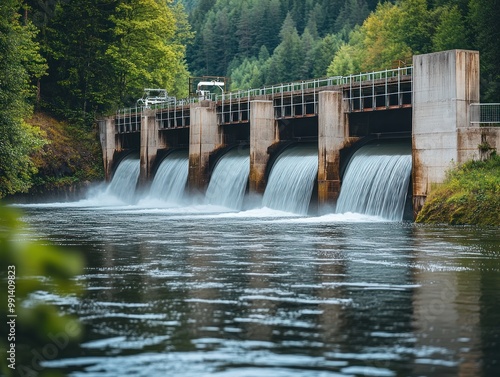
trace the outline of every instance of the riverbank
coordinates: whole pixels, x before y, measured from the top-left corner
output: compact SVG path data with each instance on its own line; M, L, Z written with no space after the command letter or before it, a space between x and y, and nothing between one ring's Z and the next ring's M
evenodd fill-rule
M18 194L6 199L27 202L35 200L39 201L45 198L59 198L63 200L71 200L77 198L92 182L104 180L101 148L96 130L85 126L74 124L64 120L59 120L44 112L35 112L31 118L27 120L27 123L41 130L46 143L41 150L31 156L38 171L32 178L32 186L26 194Z
M458 225L500 226L500 156L494 154L486 161L470 161L456 168L449 172L446 181L431 193L416 220L419 223L442 223Z

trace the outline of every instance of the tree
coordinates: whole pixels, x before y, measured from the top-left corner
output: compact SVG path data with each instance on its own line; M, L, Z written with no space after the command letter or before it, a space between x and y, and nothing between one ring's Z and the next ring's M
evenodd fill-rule
M362 61L361 70L366 71L384 69L392 66L392 61L412 55L412 51L410 46L406 42L408 35L405 31L407 22L404 18L406 13L402 7L388 3L383 3L378 6L376 10L365 21L359 30L362 36L357 45L357 48L363 56Z
M399 25L400 38L397 42L406 44L414 54L419 54L432 52L432 40L431 38L436 20L433 19L432 14L428 9L427 0L403 0L397 7L401 12Z
M110 18L114 26L112 30L112 42L108 45L105 54L113 71L112 94L122 104L130 102L139 97L145 87L156 87L170 89L174 88L179 76L184 77L186 83L188 76L184 60L185 48L176 37L176 24L173 11L167 5L166 1L144 0L121 0Z
M95 113L102 113L118 105L118 101L110 95L110 82L114 76L114 72L108 58L105 53L108 45L112 39L113 24L110 19L117 4L117 0L103 0L98 3L94 1L81 2L65 1L59 3L55 10L54 17L50 20L47 30L47 57L50 69L49 75L42 83L42 96L49 109L68 118L81 121L94 118ZM84 25L84 27L75 27L75 25Z
M476 48L481 52L481 70L483 78L481 85L481 96L483 101L499 102L500 96L500 48L498 48L498 42L500 39L500 24L498 21L500 18L500 2L497 0L493 1L489 0L470 0L470 6L469 17L475 40L474 40Z
M335 29L337 32L344 29L348 30L352 30L356 25L361 25L368 15L369 13L369 9L367 4L365 0L345 0L345 2L339 13L337 18L335 22Z
M340 47L342 43L342 39L336 35L328 34L324 38L317 42L312 53L314 64L312 75L314 77L322 77L326 75L329 66Z
M15 0L4 0L0 5L0 67L0 198L16 192L26 192L31 185L30 177L36 170L30 158L30 153L42 146L44 142L38 131L26 124L24 120L33 111L29 101L37 93L33 83L46 72L46 64L40 55L38 44L34 41L36 33L32 24L27 19L22 25L18 11L21 7L21 1Z
M435 51L440 51L454 49L468 48L469 44L467 38L466 25L457 5L445 6L438 9L438 17L439 21L436 27L436 29L432 37L433 49Z
M300 38L290 13L289 13L284 21L280 32L281 42L275 49L270 62L270 69L273 73L274 77L274 83L281 82L286 82L298 79L300 79L300 74L302 70L304 57Z

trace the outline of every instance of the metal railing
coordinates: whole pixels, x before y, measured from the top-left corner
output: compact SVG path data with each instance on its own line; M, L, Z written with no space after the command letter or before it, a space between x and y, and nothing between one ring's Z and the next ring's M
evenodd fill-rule
M120 133L139 132L141 128L141 117L142 107L134 107L132 108L119 109L116 114L115 122L116 132Z
M500 103L493 103L487 104L475 103L470 105L470 124L473 126L500 126Z
M301 91L313 91L319 88L333 86L358 86L363 83L379 80L388 80L392 78L401 78L401 76L411 76L413 71L413 67L409 66L392 69L388 69L375 72L355 74L347 76L338 76L301 81L268 86L256 89L241 90L223 93L213 97L215 101L236 100L242 98L247 98L248 100L253 97L279 94L283 93Z
M377 97L385 96L385 106L389 106L389 96L397 96L399 106L404 102L403 97L411 96L411 80L404 80L405 83L410 82L410 86L402 87L402 76L412 76L413 66L408 66L367 73L362 73L345 76L338 76L271 85L256 89L240 90L218 94L213 94L207 99L221 103L222 113L218 114L223 123L226 118L234 122L236 118L241 122L249 119L249 106L244 108L241 103L245 102L249 103L252 98L266 96L276 99L275 104L275 113L278 118L288 116L317 114L317 93L321 88L332 87L341 87L347 92L350 109L363 109L365 99L372 96L372 105L374 109L378 104ZM185 118L189 116L189 111L183 111L189 104L198 102L200 98L193 97L185 99L156 104L147 108L160 110L157 120L162 123L164 128L187 126ZM117 132L132 132L140 130L140 119L145 107L119 109L116 115L118 127ZM393 85L397 82L397 91L388 93L389 84ZM290 103L286 103L285 96L299 95L299 100L290 98ZM375 93L375 83L377 87L385 86L384 93ZM372 91L365 91L371 84Z
M156 120L158 123L160 129L170 129L175 128L186 127L190 125L190 104L195 102L195 98L189 98L181 100L176 100L170 103L159 104L155 109L159 110L156 113Z

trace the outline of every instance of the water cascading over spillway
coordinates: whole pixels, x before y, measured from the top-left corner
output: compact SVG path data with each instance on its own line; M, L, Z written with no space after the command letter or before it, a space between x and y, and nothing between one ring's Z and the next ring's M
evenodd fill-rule
M298 145L300 146L289 147L278 157L271 170L263 199L263 206L270 208L300 214L307 214L308 209L317 174L318 166L318 153L317 146L310 146Z
M350 212L377 216L394 221L401 221L403 217L405 204L411 173L412 163L410 146L398 144L387 144L385 145L366 145L355 152L348 165L345 173L337 205L336 213L345 213Z
M149 197L155 199L160 199L168 203L173 203L177 204L181 202L183 198L188 178L189 166L189 159L187 151L173 151L172 153L168 154L157 169L155 176L151 185Z
M249 149L236 148L231 150L221 157L217 163L212 174L205 198L206 204L216 205L238 210L242 208L245 193L249 175L250 165Z
M140 171L140 160L135 158L127 158L120 162L106 191L106 195L111 195L125 202L129 202L133 201L136 187Z

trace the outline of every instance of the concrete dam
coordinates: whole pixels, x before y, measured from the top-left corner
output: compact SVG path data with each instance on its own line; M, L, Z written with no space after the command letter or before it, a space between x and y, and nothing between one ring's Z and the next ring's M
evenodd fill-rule
M498 127L486 127L472 121L471 115L474 104L479 104L479 55L478 51L453 50L414 56L412 65L378 72L297 82L237 92L225 93L213 98L175 101L155 106L124 110L99 122L106 178L123 197L132 198L136 190L142 190L167 202L176 202L188 194L204 195L206 203L241 210L248 199L259 197L265 207L301 214L332 211L364 213L392 220L411 219L418 213L433 186L443 182L447 170L454 164L482 157L478 145L486 143L493 148L500 146L500 131Z

